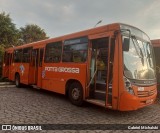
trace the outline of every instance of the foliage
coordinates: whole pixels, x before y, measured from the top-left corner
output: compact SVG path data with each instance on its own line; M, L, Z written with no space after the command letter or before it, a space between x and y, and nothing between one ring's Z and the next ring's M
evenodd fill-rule
M0 45L6 47L10 47L12 45L17 45L18 43L19 36L19 32L14 23L12 23L12 19L11 19L9 14L4 13L6 12L1 12L3 13L0 13Z
M43 29L42 29L38 26L34 24L27 25L23 28L22 26L20 29L17 29L15 24L13 23L11 17L10 19L10 15L5 13L6 12L2 12L1 14L0 12L0 70L1 68L2 57L4 53L4 49L10 47L18 45L21 45L25 43L29 43L42 40L48 38L46 34ZM1 69L0 71L1 73Z
M4 53L4 46L2 45L0 45L0 77L2 73L2 60ZM1 82L1 78L0 80Z
M2 57L4 53L4 49L5 49L3 45L0 45L0 57Z
M14 23L12 23L12 20L9 15L10 14L6 14L5 12L1 12L3 13L0 13L0 74L1 76L2 62L2 58L4 53L4 49L13 45L17 45L18 43L19 36L19 32L17 28L16 28Z
M48 38L46 34L43 29L41 29L38 25L34 24L29 24L24 27L22 27L19 29L17 29L15 25L12 21L9 14L6 14L5 12L1 12L3 13L0 13L0 45L6 47L4 48L10 47L14 45L14 46L33 42L43 40Z
M20 33L21 39L23 42L24 43L29 43L37 41L43 40L48 38L46 34L43 29L42 29L38 26L34 24L28 24L30 25L26 25L23 29L23 27L20 28Z

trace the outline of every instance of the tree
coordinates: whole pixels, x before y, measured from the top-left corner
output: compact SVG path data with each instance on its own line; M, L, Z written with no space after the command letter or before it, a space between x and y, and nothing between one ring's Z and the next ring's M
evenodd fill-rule
M10 47L12 45L17 45L19 40L18 41L19 37L19 32L14 23L12 23L12 19L11 19L9 14L6 14L5 12L1 12L3 13L0 13L0 45L6 47Z
M23 27L20 28L20 33L21 39L23 42L24 43L29 43L37 41L43 40L48 38L46 34L43 29L42 29L38 26L34 24L28 24L30 25L26 25L23 29Z
M0 13L0 73L1 75L2 63L2 57L4 53L5 48L7 48L13 45L17 45L19 41L19 32L15 25L12 21L12 19L11 19L9 14L6 14L5 12L1 12L3 13Z

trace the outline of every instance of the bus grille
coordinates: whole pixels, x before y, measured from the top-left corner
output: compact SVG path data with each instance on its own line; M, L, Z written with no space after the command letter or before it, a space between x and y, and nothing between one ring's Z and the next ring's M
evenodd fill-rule
M156 93L156 89L148 91L137 91L138 98L139 97L147 97L152 95Z

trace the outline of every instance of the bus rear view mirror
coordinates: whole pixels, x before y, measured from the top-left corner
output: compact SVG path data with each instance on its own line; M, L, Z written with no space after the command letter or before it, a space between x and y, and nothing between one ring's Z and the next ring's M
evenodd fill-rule
M130 39L128 38L124 38L123 45L123 51L127 51L125 52L129 51L130 41Z

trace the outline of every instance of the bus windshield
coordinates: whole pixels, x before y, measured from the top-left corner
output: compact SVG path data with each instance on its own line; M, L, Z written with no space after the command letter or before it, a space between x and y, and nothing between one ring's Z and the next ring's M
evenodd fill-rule
M133 37L131 34L129 49L128 51L125 51L123 50L124 69L124 75L128 78L132 79L141 80L155 79L155 72L154 67L155 69L154 63L152 50L152 46L151 46L150 42L146 41L142 39L136 38L137 37L133 35ZM122 37L124 41L124 38L128 38L128 37L123 35Z

